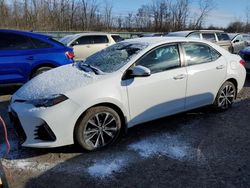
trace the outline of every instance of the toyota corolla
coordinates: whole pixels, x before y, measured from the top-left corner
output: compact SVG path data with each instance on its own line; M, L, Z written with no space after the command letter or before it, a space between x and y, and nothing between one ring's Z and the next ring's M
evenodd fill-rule
M23 86L13 95L9 109L10 116L20 137L22 146L43 148L63 146L77 143L86 150L95 150L109 145L115 141L124 130L138 124L203 106L210 105L219 110L225 110L231 107L238 93L243 87L246 75L243 60L238 56L232 54L213 43L194 39L159 37L127 40L116 44L91 56L84 61L76 64L63 66L44 73L34 78Z

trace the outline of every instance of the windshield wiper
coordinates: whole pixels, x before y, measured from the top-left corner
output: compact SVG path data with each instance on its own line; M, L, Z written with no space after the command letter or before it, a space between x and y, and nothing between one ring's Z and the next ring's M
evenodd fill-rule
M82 67L86 67L92 70L95 74L100 75L98 74L103 74L103 72L97 68L85 63L80 63L80 68L84 69L84 71L88 71Z

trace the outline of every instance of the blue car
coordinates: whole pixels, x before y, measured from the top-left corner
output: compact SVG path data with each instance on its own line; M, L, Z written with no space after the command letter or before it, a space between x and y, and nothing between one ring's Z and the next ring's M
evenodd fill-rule
M36 33L30 32L20 31L14 30L0 29L0 84L25 83L30 79L43 72L56 67L67 64L73 63L73 49L65 46L59 42L53 39L52 37Z

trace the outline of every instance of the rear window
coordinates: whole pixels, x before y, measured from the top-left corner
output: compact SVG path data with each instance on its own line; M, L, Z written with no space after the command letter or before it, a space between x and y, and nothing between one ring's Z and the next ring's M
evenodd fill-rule
M119 42L125 40L123 38L118 35L112 35L112 37L115 42Z
M51 38L49 38L50 42L51 40L52 42L62 46L65 46L63 43L55 39Z
M224 33L216 33L219 41L230 41L230 36L229 38L228 34Z
M59 42L60 42L65 45L69 45L68 44L72 39L73 41L74 35L68 35L64 37L59 40Z

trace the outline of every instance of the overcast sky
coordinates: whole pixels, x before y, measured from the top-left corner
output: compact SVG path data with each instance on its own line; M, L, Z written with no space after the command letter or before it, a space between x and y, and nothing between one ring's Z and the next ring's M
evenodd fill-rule
M215 4L215 10L211 12L206 21L206 26L212 25L216 26L227 27L230 22L237 21L245 21L246 13L246 7L250 5L250 0L214 0ZM122 15L122 16L126 15L130 12L134 12L135 13L139 7L144 4L148 4L152 2L152 0L113 0L113 12L117 15ZM199 0L193 0L193 3L191 9L196 11L197 7L197 1Z

